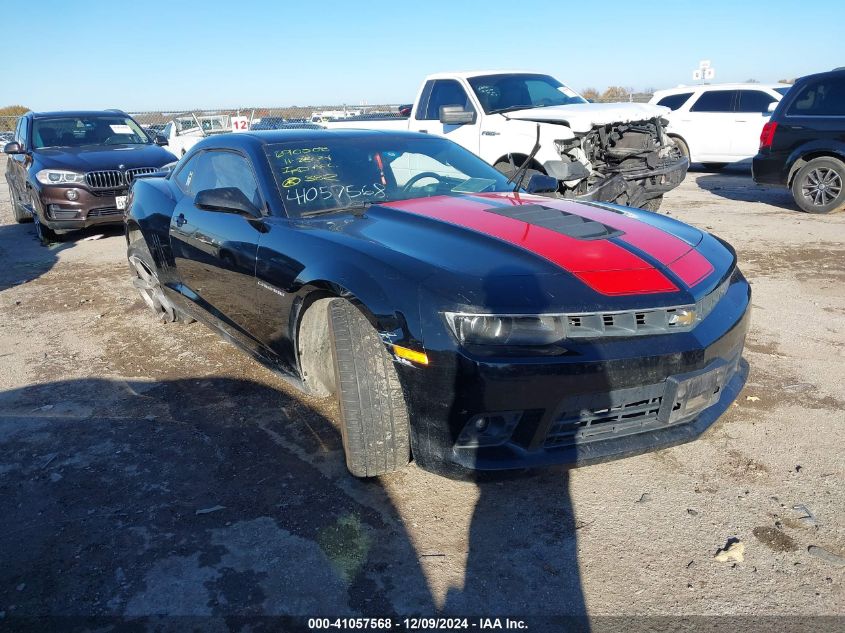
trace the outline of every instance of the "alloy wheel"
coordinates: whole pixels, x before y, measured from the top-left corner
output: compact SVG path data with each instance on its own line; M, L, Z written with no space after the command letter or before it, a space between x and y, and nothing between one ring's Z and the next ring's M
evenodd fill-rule
M163 322L172 322L176 320L176 315L174 307L166 297L156 274L148 268L141 259L134 255L128 258L136 274L133 285L139 292L144 301Z
M817 167L808 173L803 182L801 189L803 197L811 204L815 206L825 206L837 198L842 193L842 180L838 173L832 169L824 167Z

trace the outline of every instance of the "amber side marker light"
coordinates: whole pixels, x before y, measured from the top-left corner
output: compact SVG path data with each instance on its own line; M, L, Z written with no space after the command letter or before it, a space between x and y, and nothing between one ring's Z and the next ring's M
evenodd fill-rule
M392 348L396 356L423 365L427 365L429 361L427 355L423 352L413 350L394 344Z

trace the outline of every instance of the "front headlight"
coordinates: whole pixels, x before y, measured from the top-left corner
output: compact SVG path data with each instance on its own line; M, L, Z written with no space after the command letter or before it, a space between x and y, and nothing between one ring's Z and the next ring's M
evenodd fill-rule
M85 180L85 174L76 172L69 171L45 169L40 171L36 175L36 179L42 184L48 185L69 184L84 184Z
M554 344L565 337L565 328L562 315L506 315L476 314L445 312L444 315L453 333L461 344L474 345L483 345L542 346Z

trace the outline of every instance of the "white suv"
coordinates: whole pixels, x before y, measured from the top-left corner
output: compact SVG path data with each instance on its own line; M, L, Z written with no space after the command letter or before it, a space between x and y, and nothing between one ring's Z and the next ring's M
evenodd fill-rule
M671 89L656 91L649 103L670 107L672 111L665 117L670 121L666 130L690 161L702 163L709 167L720 168L726 164L749 160L757 153L762 126L768 121L774 107L789 89L790 85L782 84L737 83L679 87Z

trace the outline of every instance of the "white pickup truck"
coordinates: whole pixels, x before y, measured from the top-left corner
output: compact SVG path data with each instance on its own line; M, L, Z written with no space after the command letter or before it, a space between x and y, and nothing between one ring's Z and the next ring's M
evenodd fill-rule
M180 158L199 141L210 135L228 132L231 128L229 115L186 115L174 119L167 123L161 133L168 141L168 150L176 156Z
M521 71L435 73L425 79L408 118L377 119L370 116L325 122L325 127L403 129L445 136L472 151L504 173L512 173L530 157L539 134L540 147L528 164L528 176L538 172L553 176L559 181L557 195L585 200L607 201L655 210L659 207L663 194L678 185L687 173L688 161L664 131L666 107L635 103L591 103L551 76Z

